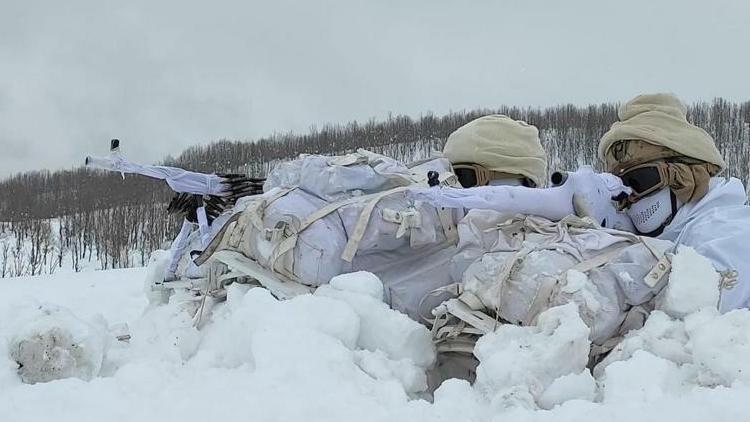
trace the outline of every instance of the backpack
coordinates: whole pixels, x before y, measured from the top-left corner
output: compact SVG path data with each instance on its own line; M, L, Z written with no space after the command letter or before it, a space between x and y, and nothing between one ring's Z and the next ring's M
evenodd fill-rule
M417 305L423 294L407 291L412 288L431 290L451 281L446 279L430 283L441 265L447 267L453 254L443 251L455 247L457 241L456 224L463 215L463 210L439 209L427 203L410 199L405 192L409 186L426 185L428 172L437 172L441 184L455 186L457 182L451 171L450 163L444 158L431 159L408 167L390 158L359 149L356 153L340 156L303 155L299 159L278 165L268 176L263 194L239 199L234 213L195 263L202 264L212 258L236 268L242 266L246 275L264 277L280 291L281 296L299 294L326 283L336 275L361 270L373 272L383 280L387 302L397 309L415 315ZM435 256L442 261L436 265Z
M492 211L473 210L460 222L458 252L452 261L452 272L461 275L461 282L444 287L435 293L452 293L452 297L433 309L432 332L439 353L471 358L475 342L480 336L493 331L501 324L533 325L540 314L551 307L573 302L578 305L580 316L591 330L592 356L604 354L613 347L622 334L643 324L652 300L667 283L670 268L668 252L673 248L672 242L639 236L631 233L601 228L590 219L570 216L556 223L536 216L506 215Z

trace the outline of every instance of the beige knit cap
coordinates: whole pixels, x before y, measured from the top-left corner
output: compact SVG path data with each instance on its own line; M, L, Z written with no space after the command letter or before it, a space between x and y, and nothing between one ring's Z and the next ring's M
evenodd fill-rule
M598 153L600 159L609 165L612 161L611 152L611 147L619 141L628 140L642 140L649 143L667 148L685 157L716 165L720 169L724 169L726 165L711 137L706 131L689 123L686 118L687 110L685 105L676 97L672 94L659 93L640 95L621 106L618 112L619 122L615 122L610 129L602 138L599 144ZM653 157L657 159L664 157Z
M538 186L545 186L547 162L546 154L541 144L537 128L523 121L517 121L505 115L487 115L474 120L457 129L448 138L443 151L446 156L452 164L465 163L479 164L491 171L525 176L534 182Z

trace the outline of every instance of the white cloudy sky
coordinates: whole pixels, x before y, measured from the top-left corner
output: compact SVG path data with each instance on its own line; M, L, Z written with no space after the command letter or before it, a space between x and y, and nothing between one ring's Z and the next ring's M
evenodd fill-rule
M642 91L672 91L689 101L723 96L735 100L750 100L749 2L745 0L632 0L613 2L599 0L453 1L430 0L268 1L47 0L0 0L0 177L28 169L67 168L79 164L86 153L105 152L108 139L119 136L131 158L153 162L193 144L224 138L252 139L278 131L305 131L312 125L384 116L389 112L412 114L501 105L546 105L624 100Z

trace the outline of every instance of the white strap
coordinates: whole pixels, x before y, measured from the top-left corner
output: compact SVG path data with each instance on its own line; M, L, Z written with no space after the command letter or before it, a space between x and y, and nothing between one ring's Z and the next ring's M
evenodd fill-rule
M434 325L435 321L435 318L430 318L422 314L421 311L423 309L424 301L429 298L437 297L443 294L449 294L454 297L458 297L462 295L463 291L463 285L460 283L453 283L448 285L436 288L424 295L420 300L417 307L419 313L419 317L426 322ZM389 299L387 303L390 303L390 299Z
M367 196L372 198L360 214L353 231L350 235L347 243L341 256L342 259L348 262L351 262L359 247L360 242L364 236L366 229L372 213L375 207L380 200L385 197L393 194L402 192L407 190L410 186L404 186Z
M471 309L463 302L455 299L452 299L444 303L450 314L472 326L480 330L485 334L494 331L498 324L496 320L480 311L475 311Z
M458 233L455 224L453 220L453 209L449 209L441 207L436 209L438 216L446 238L450 243L456 243L458 239Z
M300 226L289 236L276 245L270 259L271 264L271 268L274 268L276 262L280 257L288 252L296 246L298 235L312 224L345 206L355 203L366 201L372 198L381 198L394 190L368 195L360 196L355 196L344 200L329 204L313 212L300 222ZM363 218L360 215L360 220Z
M644 278L644 283L651 288L655 287L662 279L665 275L671 271L671 259L665 252L667 251L661 251L653 242L654 239L642 236L638 236L640 241L652 254L657 259L656 263Z
M211 234L209 225L206 213L205 207L201 206L202 207L197 208L196 213L198 224L202 249L206 248L210 242L211 238Z
M242 240L249 225L253 225L257 230L262 231L264 230L262 219L265 210L268 206L297 188L297 187L281 188L275 193L267 197L260 197L251 202L243 212L241 213L236 225L236 229L231 232L228 241L228 245L234 248L238 248Z
M626 242L622 242L614 245L609 248L605 249L605 251L595 256L582 261L570 268L570 269L585 273L595 268L597 268L607 263L620 254L622 250L631 245Z
M539 285L535 295L523 318L519 321L522 326L531 326L535 318L549 305L551 297L555 287L559 283L559 279L555 277L545 277Z
M295 282L291 280L286 280L277 276L267 269L261 266L256 262L238 252L223 250L215 253L210 259L220 261L228 266L254 278L265 287L269 289L275 296L283 299L287 299L304 294L308 294L312 292L312 288Z
M486 307L479 297L473 293L469 291L462 291L458 299L466 305L472 310L478 311L486 308Z

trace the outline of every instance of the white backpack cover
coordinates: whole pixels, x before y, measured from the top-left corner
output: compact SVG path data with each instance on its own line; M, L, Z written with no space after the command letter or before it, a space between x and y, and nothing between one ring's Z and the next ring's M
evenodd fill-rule
M409 167L384 156L360 150L350 155L332 157L309 155L279 165L269 175L262 195L243 198L237 204L235 214L225 225L197 262L205 262L211 254L223 250L237 251L282 279L314 287L325 284L336 275L361 270L372 272L381 277L386 291L386 300L393 307L417 318L420 313L420 299L428 292L451 282L448 270L457 240L456 224L463 215L463 210L438 209L427 203L410 199L406 194L406 186L426 185L428 171L438 171L442 184L456 184L449 163L445 158L437 158ZM429 311L436 303L422 304Z
M479 335L492 331L501 323L532 325L542 312L552 307L572 302L577 303L581 317L591 330L590 338L594 344L601 345L620 334L627 317L649 303L668 282L669 260L665 253L673 248L672 242L638 236L631 233L601 228L589 220L571 216L557 223L535 216L511 216L484 210L471 210L458 226L460 241L457 253L452 261L452 272L461 283L444 289L454 291L458 297L444 302L432 312L437 316L432 327L436 342L445 350L471 352L474 343L463 334Z

